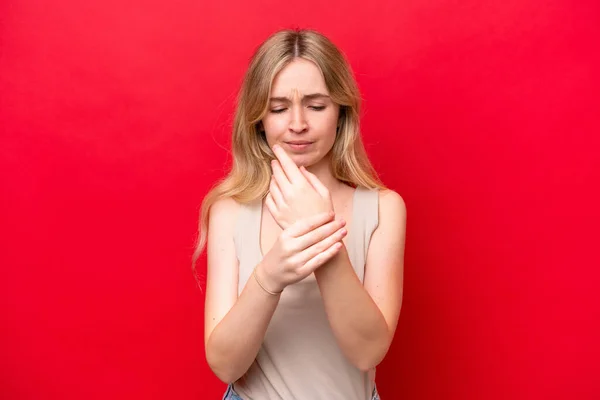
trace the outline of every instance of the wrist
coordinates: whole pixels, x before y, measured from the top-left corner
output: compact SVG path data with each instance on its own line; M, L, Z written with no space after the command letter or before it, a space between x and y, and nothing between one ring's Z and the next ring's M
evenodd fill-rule
M321 278L326 276L331 275L335 276L337 271L342 263L344 259L348 259L347 249L344 242L340 241L341 245L342 245L337 254L335 254L332 258L325 262L322 266L318 268L314 271L315 277Z
M254 277L258 284L263 290L269 294L273 295L277 295L281 294L285 286L276 282L265 270L264 266L260 262L255 268L253 272Z

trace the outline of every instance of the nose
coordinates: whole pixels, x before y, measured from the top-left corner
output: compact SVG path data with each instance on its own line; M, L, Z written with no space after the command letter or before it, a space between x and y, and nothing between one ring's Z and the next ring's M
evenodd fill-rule
M292 117L289 128L292 132L297 133L302 133L306 131L308 127L303 108L301 105L296 105L292 107Z

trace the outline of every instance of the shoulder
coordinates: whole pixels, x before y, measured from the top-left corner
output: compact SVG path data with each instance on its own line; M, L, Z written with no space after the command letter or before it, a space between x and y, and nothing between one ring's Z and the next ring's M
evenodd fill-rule
M394 191L389 189L378 190L379 212L379 226L383 229L386 227L394 227L396 228L405 226L406 220L406 205L401 195Z
M210 210L211 216L212 214L219 215L224 214L237 213L240 207L240 203L230 197L226 197L218 200L211 206Z
M230 197L226 197L218 200L211 205L209 212L209 225L218 226L227 230L232 230L234 226L238 214L241 207L240 203Z
M391 267L393 265L402 265L406 231L406 206L404 200L399 194L392 190L386 189L378 189L379 207L379 213L378 224L373 234L368 252L367 264L374 264L379 266L376 270L383 271L390 270L385 268L382 269L381 265L387 265Z
M380 209L381 212L399 214L406 215L406 205L403 198L396 192L392 190L388 189L382 189L378 190L378 194Z

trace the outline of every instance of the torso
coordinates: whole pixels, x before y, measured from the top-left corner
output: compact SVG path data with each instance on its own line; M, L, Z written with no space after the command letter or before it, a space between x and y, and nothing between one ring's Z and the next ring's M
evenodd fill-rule
M274 312L255 360L242 379L236 382L234 388L242 398L296 399L339 398L358 400L372 399L375 370L361 371L351 364L340 349L330 326L319 287L313 273L301 281L286 287ZM378 224L378 191L340 185L340 189L332 193L332 199L337 218L343 218L347 223L348 234L345 239L349 260L361 283L364 278L367 251L371 236ZM251 203L241 205L237 218L234 237L235 250L239 261L238 274L238 294L242 292L255 267L272 247L281 231L263 202L257 200Z

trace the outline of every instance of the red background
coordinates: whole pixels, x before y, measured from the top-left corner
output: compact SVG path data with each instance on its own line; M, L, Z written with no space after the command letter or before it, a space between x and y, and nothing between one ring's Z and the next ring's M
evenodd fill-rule
M600 5L597 1L539 0L482 1L256 2L157 1L21 1L0 2L0 220L2 228L0 260L0 397L7 399L220 399L224 386L209 371L203 353L203 294L196 287L189 267L200 201L212 183L226 171L234 99L252 50L274 30L287 27L311 27L324 32L345 51L354 69L364 98L364 138L368 150L385 183L404 197L408 210L405 296L398 332L389 356L378 371L382 399L600 399L600 322L598 233L600 165L599 40Z

